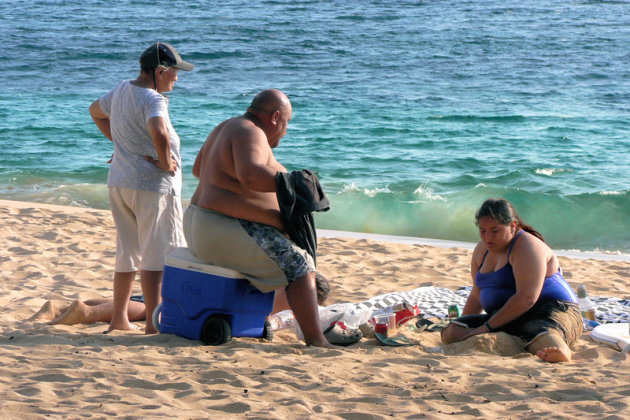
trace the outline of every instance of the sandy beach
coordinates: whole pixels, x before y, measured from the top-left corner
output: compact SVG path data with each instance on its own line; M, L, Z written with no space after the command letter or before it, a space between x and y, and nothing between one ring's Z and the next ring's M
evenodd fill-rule
M405 335L416 345L407 347L383 347L371 338L342 350L307 349L291 330L277 331L273 342L241 337L215 348L169 334L146 336L139 332L115 332L104 336L105 323L85 325L48 325L47 313L35 314L48 300L60 306L78 299L111 297L115 244L114 226L109 211L66 207L0 200L1 235L0 270L2 277L0 297L0 411L3 418L273 418L372 419L389 418L432 419L453 418L583 418L624 419L630 417L630 356L594 342L585 333L574 348L574 360L565 364L547 364L528 353L503 333L486 335L440 349L439 333L405 331ZM464 246L452 248L358 237L337 237L330 232L319 239L318 268L331 282L332 290L328 303L359 302L384 293L407 291L426 284L454 289L471 284L469 265L471 249ZM583 282L591 295L630 298L630 263L625 256L602 259L559 257L566 278L574 288Z

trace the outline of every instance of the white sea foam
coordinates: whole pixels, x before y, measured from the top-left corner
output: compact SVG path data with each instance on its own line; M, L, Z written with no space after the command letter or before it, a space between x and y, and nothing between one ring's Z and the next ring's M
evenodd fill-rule
M414 194L419 195L430 200L448 201L444 197L438 194L434 193L433 189L429 188L425 185L420 185L414 192Z
M548 176L553 176L554 174L566 172L570 172L572 171L566 169L560 168L543 168L539 169L536 169L535 172L536 174Z
M378 187L370 189L367 188L363 190L365 194L369 197L374 197L378 194L389 194L393 192L389 189L389 186L387 186L383 188Z
M552 176L556 171L556 169L550 168L548 169L536 169L535 172L537 174L549 176Z
M346 192L349 192L360 191L360 188L355 184L357 183L350 183L352 184L348 184L344 185L342 189L336 194L342 194Z
M349 192L363 192L367 196L372 198L379 194L390 194L393 192L389 188L389 186L382 187L368 188L361 188L356 185L356 183L350 183L352 184L347 184L336 194L341 194Z

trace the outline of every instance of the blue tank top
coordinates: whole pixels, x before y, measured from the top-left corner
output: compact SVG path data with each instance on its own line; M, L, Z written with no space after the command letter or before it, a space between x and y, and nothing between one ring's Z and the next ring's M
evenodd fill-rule
M508 261L503 267L496 271L488 273L481 273L480 271L485 261L488 251L484 255L475 278L475 284L480 290L480 298L481 304L485 312L490 314L499 310L516 291L515 277L509 259L512 249L516 241L523 231L521 230L516 234L511 243L508 252ZM545 278L541 292L537 302L542 302L552 300L559 300L577 303L577 298L572 289L563 277L560 270L551 276Z

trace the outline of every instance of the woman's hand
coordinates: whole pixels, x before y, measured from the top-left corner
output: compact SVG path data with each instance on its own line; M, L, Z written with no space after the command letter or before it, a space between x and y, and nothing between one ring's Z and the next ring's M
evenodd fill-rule
M477 328L473 329L472 329L465 335L464 336L462 340L465 340L469 338L477 335L489 333L490 331L486 325L485 324Z

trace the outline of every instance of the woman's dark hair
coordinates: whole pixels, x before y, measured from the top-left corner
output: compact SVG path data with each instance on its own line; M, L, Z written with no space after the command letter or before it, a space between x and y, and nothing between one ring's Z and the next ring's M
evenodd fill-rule
M508 225L513 221L517 221L517 229L521 229L535 236L544 242L545 241L542 235L532 227L523 222L510 202L504 199L498 198L489 198L484 202L476 213L475 218L475 224L479 226L479 220L484 217L489 217L495 220L502 225Z

